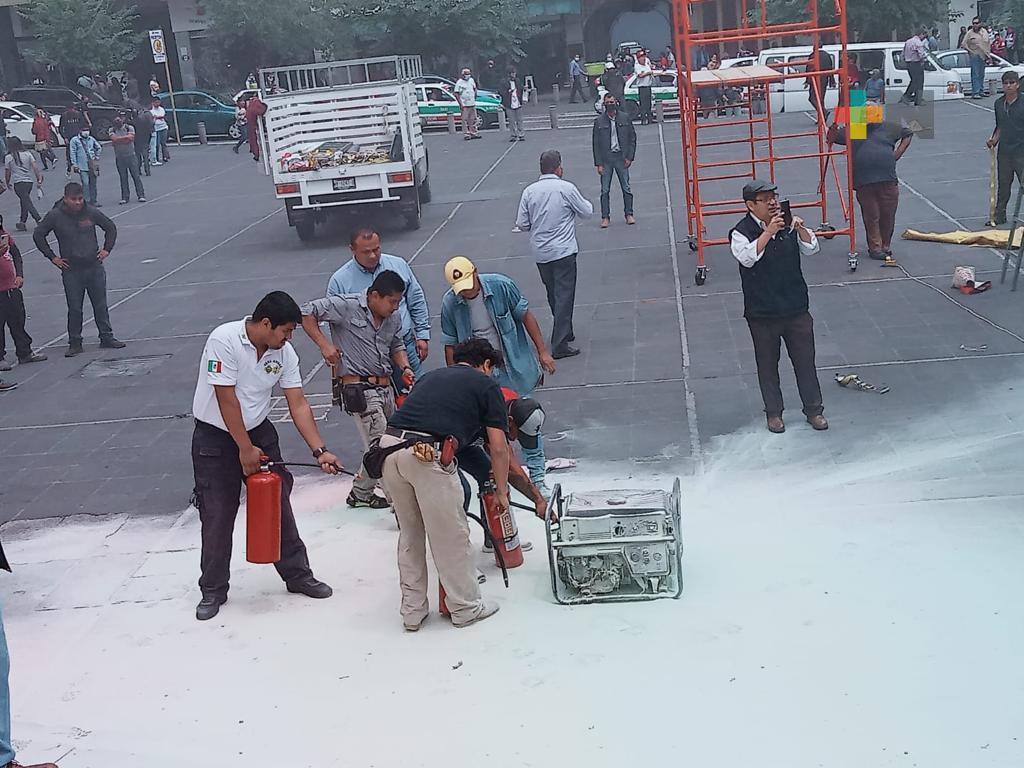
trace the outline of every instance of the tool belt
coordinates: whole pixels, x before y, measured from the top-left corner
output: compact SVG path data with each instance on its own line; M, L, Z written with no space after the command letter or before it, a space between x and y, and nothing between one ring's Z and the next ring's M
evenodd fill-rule
M451 435L441 439L433 435L387 427L384 433L403 441L387 447L376 446L368 450L363 456L363 468L371 479L381 479L384 462L389 455L411 447L417 459L426 463L437 461L444 467L451 466L458 448L458 440Z
M340 390L339 398L343 408L347 413L355 415L364 415L368 409L365 391L371 388L383 388L390 387L391 383L389 378L385 376L368 376L344 375L333 380L335 387Z

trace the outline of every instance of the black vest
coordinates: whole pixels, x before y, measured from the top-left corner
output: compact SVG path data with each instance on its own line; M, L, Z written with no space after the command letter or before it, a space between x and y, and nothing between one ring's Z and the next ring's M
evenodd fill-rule
M783 231L769 241L760 259L751 268L739 265L744 301L744 318L784 318L801 314L809 309L808 289L802 273L799 247L795 231ZM763 234L762 226L750 215L746 215L733 229L753 242Z

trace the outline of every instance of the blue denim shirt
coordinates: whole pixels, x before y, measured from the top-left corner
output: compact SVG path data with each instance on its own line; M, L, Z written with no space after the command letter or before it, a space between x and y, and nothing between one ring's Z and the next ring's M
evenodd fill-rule
M522 295L517 285L508 277L498 274L479 274L484 302L497 330L505 359L505 368L495 370L494 378L500 385L510 387L524 397L531 395L540 382L541 372L537 358L523 321L529 307L528 302ZM441 338L444 346L452 346L473 336L470 310L467 302L449 289L442 299L441 318Z
M387 254L382 254L376 270L371 273L366 270L353 258L336 271L330 279L327 290L327 296L337 296L364 292L369 288L378 274L383 271L388 270L396 272L406 283L406 290L399 308L402 324L403 337L413 332L416 339L430 340L430 324L428 307L425 295L409 264L403 258Z

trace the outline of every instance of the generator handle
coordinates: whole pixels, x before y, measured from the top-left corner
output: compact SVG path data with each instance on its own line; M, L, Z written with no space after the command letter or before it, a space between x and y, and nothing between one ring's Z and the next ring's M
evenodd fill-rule
M545 511L545 528L552 593L557 603L564 604L559 595L557 585L557 572L552 535L552 510L557 514L556 520L560 521L563 516L563 501L561 483L556 483L553 487L549 501Z

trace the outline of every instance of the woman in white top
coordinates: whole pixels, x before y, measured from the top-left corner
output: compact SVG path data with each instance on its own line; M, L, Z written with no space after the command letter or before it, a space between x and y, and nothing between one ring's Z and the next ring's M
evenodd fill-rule
M12 136L8 139L9 153L5 160L5 179L8 187L12 186L21 204L20 219L16 226L17 230L23 231L27 230L26 221L30 214L37 224L42 219L33 203L31 196L35 183L42 185L43 179L38 165L32 152L25 150L20 139Z
M167 143L168 129L168 124L166 120L166 113L159 98L153 98L150 112L154 120L154 130L150 145L150 157L152 165L159 165L170 160Z

